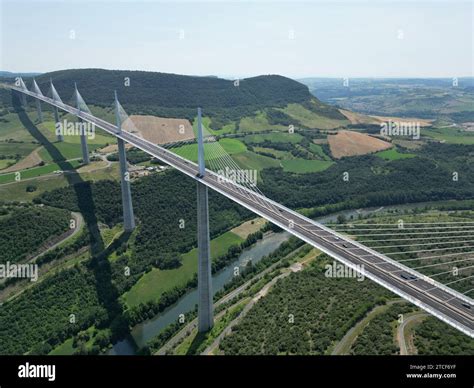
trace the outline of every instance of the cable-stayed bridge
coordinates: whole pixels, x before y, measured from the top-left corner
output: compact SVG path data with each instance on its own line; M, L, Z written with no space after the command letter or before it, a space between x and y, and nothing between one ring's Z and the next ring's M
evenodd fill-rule
M90 123L114 136L118 139L124 221L125 230L132 230L135 226L126 158L125 143L131 144L197 181L198 215L198 292L199 296L198 309L199 331L205 331L212 327L213 321L211 264L209 250L208 188L214 190L257 214L332 257L355 271L362 272L365 276L466 334L474 338L474 304L471 298L407 266L402 263L376 251L290 209L268 198L257 189L245 183L237 183L206 167L204 158L205 144L201 120L201 112L198 107L198 128L197 132L198 154L198 163L189 160L160 145L155 144L122 128L123 118L120 105L115 94L116 125L112 124L91 114L75 87L76 108L63 103L51 81L51 97L44 96L34 80L31 92L21 80L17 85L2 85L19 94L22 103L26 105L26 95L34 98L37 104L38 118L42 120L41 101L50 105L54 108L55 122L59 122L58 109L76 116L78 120ZM84 163L89 161L87 146L86 135L81 136ZM219 151L210 151L216 153L215 161L219 160ZM62 136L59 132L58 140L62 141ZM344 301L340 301L342 309ZM229 166L224 163L221 167Z

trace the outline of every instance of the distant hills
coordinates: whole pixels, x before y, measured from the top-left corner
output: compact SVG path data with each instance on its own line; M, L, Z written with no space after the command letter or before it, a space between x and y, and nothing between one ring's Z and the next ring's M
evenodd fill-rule
M40 73L30 72L26 73L16 72L0 71L0 78L12 78L20 76L23 77L32 77L42 74Z
M343 79L327 78L308 78L299 80L309 87L310 91L318 98L327 103L360 113L387 116L414 117L426 119L437 119L447 123L474 122L474 77L460 77L456 78L359 78L349 79L344 84Z
M238 86L234 86L234 81L211 77L188 76L155 72L91 69L81 69L77 70L66 70L47 73L37 77L37 81L43 92L49 90L49 79L52 78L55 86L61 96L70 97L73 92L74 82L77 82L81 94L88 103L96 105L109 106L113 101L113 91L117 90L122 105L147 107L148 106L167 108L190 108L194 110L199 106L210 110L248 107L252 109L269 106L276 107L284 106L289 103L300 103L312 98L306 86L291 79L276 75L266 75L240 80Z
M217 129L227 125L241 126L241 118L251 117L249 131L258 125L262 129L287 128L289 124L318 128L320 123L325 127L335 127L348 122L346 118L336 107L323 103L310 93L308 87L297 81L278 75L263 75L234 81L213 76L190 76L155 72L95 69L69 69L42 74L35 77L40 88L44 94L48 94L50 78L64 102L72 103L75 81L82 96L87 104L103 107L112 107L115 89L118 93L120 102L129 114L154 115L158 116L193 119L196 115L196 107L202 107L205 116L212 118L211 128ZM32 76L22 76L28 89L32 82Z

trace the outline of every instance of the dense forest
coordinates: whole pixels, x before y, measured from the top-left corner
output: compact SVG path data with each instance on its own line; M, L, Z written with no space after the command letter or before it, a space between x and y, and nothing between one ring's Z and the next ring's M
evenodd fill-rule
M0 354L22 354L29 351L35 346L39 347L45 339L49 339L48 343L43 345L43 351L47 350L62 342L76 332L93 324L101 327L109 321L106 307L102 305L101 293L96 291L102 287L96 273L83 267L78 266L59 273L43 281L34 287L25 291L22 295L11 302L5 302L0 310Z
M402 304L394 304L389 306L387 310L373 318L370 322L357 337L351 348L351 354L362 355L392 355L399 354L400 349L398 345L395 341L394 330L394 323L396 323L400 314L406 314L416 310L416 307L407 303Z
M220 347L225 354L237 355L316 354L324 354L332 343L341 339L348 329L376 305L382 303L391 294L387 291L367 280L362 285L356 279L338 278L329 279L324 276L324 268L314 264L309 268L279 280L266 297L259 301L233 330L231 334L222 340ZM344 309L340 304L344 300Z
M14 263L19 262L23 260L34 253L49 240L69 230L69 226L71 215L69 211L61 209L57 209L49 207L29 206L25 207L10 207L7 215L0 217L0 245L2 248L0 251L0 264L4 264L8 261Z
M127 149L126 155L127 161L132 164L136 164L151 160L152 158L150 155L141 150L137 148L132 148L128 150ZM119 157L118 153L113 153L108 155L107 156L107 160L112 161L119 161Z
M87 102L96 105L110 105L113 101L113 91L117 90L122 104L145 105L152 105L171 108L177 107L190 108L194 109L198 106L207 107L233 108L237 106L282 106L292 102L303 102L311 97L308 88L302 84L291 79L276 75L260 76L240 80L239 85L234 87L234 81L213 77L187 76L174 74L140 71L109 70L95 69L78 69L57 71L41 75L36 78L39 86L43 91L47 91L49 87L49 81L51 77L59 94L67 97L73 94L74 82L77 83L83 97ZM130 85L126 86L126 79L130 79Z
M278 167L262 170L263 181L261 188L269 197L292 208L305 208L347 201L351 201L354 207L372 206L453 199L466 199L474 197L474 165L473 160L474 146L431 143L421 149L417 158L386 161L372 155L344 158L323 172L307 174L297 174L287 173ZM458 181L453 180L453 172L458 172ZM348 173L348 180L344 180L345 173Z
M415 327L414 332L415 333L414 340L415 347L417 348L418 354L425 355L474 355L474 339L470 338L443 322L433 317L429 317Z

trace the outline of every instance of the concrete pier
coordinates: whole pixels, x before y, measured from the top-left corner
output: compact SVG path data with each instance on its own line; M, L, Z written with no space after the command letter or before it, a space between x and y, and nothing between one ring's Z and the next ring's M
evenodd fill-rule
M124 227L125 231L132 231L135 227L135 222L131 196L130 179L127 164L125 143L121 138L117 138L121 180L121 187L123 212ZM115 106L116 124L119 130L121 130L121 122L117 94L115 91Z
M55 105L53 108L54 113L55 127L55 128L57 140L61 142L64 141L64 137L62 132L60 132L60 128L59 113L58 109Z
M64 135L60 130L61 128L59 118L59 112L57 107L53 105L53 109L55 124L55 129L57 140L61 142L64 141ZM52 99L56 101L58 96L53 84L52 79L50 79L50 86Z
M83 161L84 164L88 164L90 163L88 147L85 126L82 119L78 118L78 122L80 123L81 132L80 133L81 147L82 151ZM80 102L79 98L79 94L76 83L75 85L76 103L76 109L81 110Z
M38 120L40 123L43 122L43 116L42 112L41 103L39 99L36 99L36 103L37 111Z
M198 332L206 332L213 327L213 301L212 284L211 267L210 248L209 225L208 192L207 186L198 181L197 184L197 217L198 263ZM201 109L198 107L198 154L199 174L201 178L205 176L205 164L202 128Z

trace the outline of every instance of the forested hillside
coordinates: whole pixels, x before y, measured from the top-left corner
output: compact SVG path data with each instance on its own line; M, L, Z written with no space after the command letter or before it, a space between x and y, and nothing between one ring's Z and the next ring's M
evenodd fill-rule
M75 69L57 71L37 76L36 81L45 95L50 89L49 83L51 78L57 90L64 102L71 100L74 92L74 83L76 82L83 98L88 104L105 107L112 107L115 89L118 93L121 103L129 114L151 114L168 117L181 117L194 119L198 105L202 107L206 115L213 116L216 121L223 122L238 119L244 116L253 114L259 110L267 108L283 108L289 104L295 103L302 104L329 117L345 119L337 109L320 102L309 93L308 87L294 80L278 75L265 75L239 80L238 86L234 86L234 81L213 77L188 76L154 72L93 69ZM0 89L0 99L6 107L11 104L10 92ZM32 81L32 77L24 77L25 84L29 87ZM309 104L310 100L317 104Z
M13 207L9 209L8 214L0 217L0 264L4 264L8 261L13 263L21 261L34 253L46 242L52 238L61 234L69 230L69 224L71 217L70 212L65 210L46 207Z
M299 175L286 173L282 170L277 168L266 169L262 172L263 182L261 188L272 199L284 203L291 208L309 207L351 200L353 207L371 206L452 199L465 199L474 197L474 168L472 163L474 150L474 146L453 145L432 143L422 148L416 158L385 161L375 156L369 155L342 159L325 171L319 173ZM456 171L458 179L453 181L453 175ZM348 179L344 180L345 175Z
M103 105L113 101L113 90L117 90L122 104L154 105L171 108L178 107L194 108L199 105L212 108L233 108L237 105L242 106L280 106L292 102L302 102L310 98L308 88L302 84L287 78L276 75L260 76L241 80L238 86L234 86L233 81L212 77L203 77L140 71L89 69L79 70L65 70L48 73L36 78L38 83L43 90L47 90L50 78L54 79L54 84L60 95L69 96L73 91L73 81L77 83L85 100L92 104ZM130 79L130 86L125 86L125 79Z

